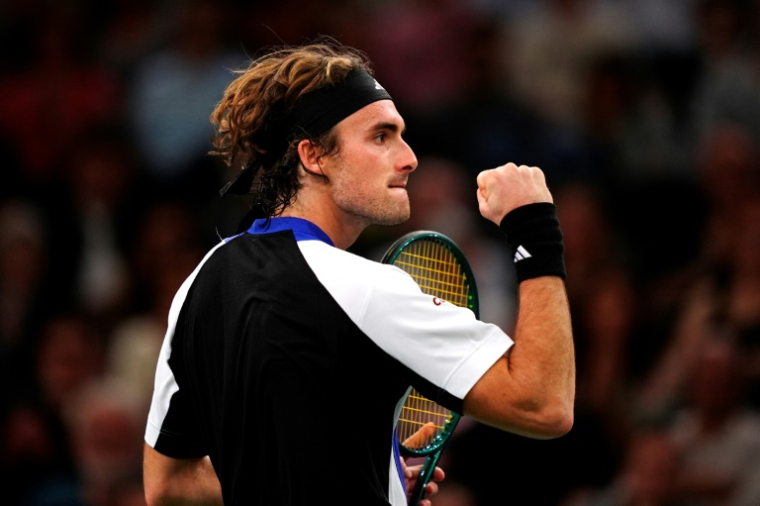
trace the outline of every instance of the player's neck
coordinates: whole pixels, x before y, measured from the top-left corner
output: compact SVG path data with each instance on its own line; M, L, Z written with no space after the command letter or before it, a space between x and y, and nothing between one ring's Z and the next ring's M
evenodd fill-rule
M282 212L282 216L302 218L309 221L317 226L328 235L336 247L344 250L351 246L366 227L333 205L310 205L307 199L300 198Z

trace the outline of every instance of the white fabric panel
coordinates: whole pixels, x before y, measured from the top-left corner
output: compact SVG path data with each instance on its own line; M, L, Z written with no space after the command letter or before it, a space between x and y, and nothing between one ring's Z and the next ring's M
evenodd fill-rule
M399 474L400 470L397 469L396 459L392 450L391 455L391 461L389 469L389 488L388 499L392 506L407 506L407 501L403 486L399 479Z

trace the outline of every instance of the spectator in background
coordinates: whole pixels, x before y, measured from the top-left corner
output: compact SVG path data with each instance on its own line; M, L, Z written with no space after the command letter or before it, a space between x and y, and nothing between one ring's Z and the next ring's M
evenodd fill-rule
M224 6L209 0L193 0L177 4L175 15L179 21L167 47L141 60L136 66L130 79L128 92L129 118L139 151L145 161L150 176L166 194L190 200L210 196L209 189L221 186L206 160L212 130L208 119L215 105L221 98L220 93L234 77L233 71L238 69L245 60L225 47L226 20Z
M132 74L136 65L166 42L172 28L177 22L174 12L173 2L158 2L151 0L116 0L102 7L107 10L99 34L98 57L107 67L116 71L123 81Z
M166 312L155 306L167 303L163 288L164 281L161 273L175 273L178 267L185 269L189 262L201 258L207 247L216 243L217 237L202 237L197 224L198 213L188 205L165 199L152 204L138 221L139 227L135 240L129 251L129 262L133 285L132 294L134 298L131 305L133 312L144 312L155 309L159 311L161 324L165 326Z
M697 30L697 40L705 67L703 77L707 79L740 61L746 50L746 29L751 29L751 18L747 16L750 12L741 7L744 2L728 0L700 0L693 6L693 14L694 24ZM744 24L749 20L750 24Z
M69 472L72 466L62 427L58 424L52 424L46 411L38 405L27 399L16 399L4 404L0 420L0 471L5 480L2 495L4 504L16 505L42 482Z
M66 420L72 443L72 450L86 506L110 506L125 484L141 482L142 448L141 440L142 422L140 405L126 386L113 379L107 378L96 380L86 385L66 406Z
M88 382L102 374L102 343L93 332L87 321L78 315L64 315L51 318L44 323L36 345L36 355L32 362L24 361L18 365L12 382L5 383L13 386L4 392L9 399L3 404L0 461L7 482L2 497L10 500L9 504L26 504L22 499L44 487L43 483L65 484L73 473L74 465L65 418L66 406Z
M664 431L655 429L640 429L632 438L628 445L625 461L622 469L608 486L602 488L578 491L564 500L561 506L687 506L687 504L678 500L675 484L678 466L678 456L674 443Z
M550 0L542 3L542 7L511 23L506 23L504 29L509 41L506 64L502 70L506 93L513 94L526 103L546 121L568 128L578 128L587 65L598 55L635 49L638 39L635 27L620 9L613 2L594 2L587 0Z
M615 191L622 191L631 186L670 178L693 179L693 169L688 162L689 137L679 128L683 119L673 102L668 99L669 86L677 86L657 68L628 53L614 53L597 56L587 66L580 111L581 129L592 153L590 166L585 168L590 181ZM683 95L687 84L682 82L677 93ZM687 83L689 77L682 77Z
M681 497L690 505L709 506L755 506L760 496L760 415L744 406L744 385L742 381L738 349L732 335L725 338L714 336L700 348L695 365L688 377L688 401L671 425L670 430L678 451L680 464L676 482Z
M650 368L636 387L635 396L631 416L638 422L661 422L669 420L677 408L684 402L687 378L695 367L700 348L704 346L711 334L719 331L715 318L719 301L715 297L709 280L703 280L690 287L687 292L679 296L679 308L670 334L666 334L666 342Z
M141 481L141 412L130 391L117 381L106 378L96 378L86 383L73 395L67 399L63 408L65 425L69 439L74 465L71 473L56 476L39 484L21 505L28 506L111 506L128 499L135 505L133 490Z
M48 245L41 216L38 209L29 203L20 200L6 202L0 206L0 372L3 383L7 384L14 379L19 371L19 361L26 365L31 353L32 339L39 321L43 316L50 301L46 301L46 291L43 285L48 266Z
M748 336L760 327L760 253L760 199L750 199L743 205L735 227L735 234L730 252L730 270L726 296L726 315L740 334Z
M59 298L58 304L68 304L67 310L83 311L108 326L123 313L129 286L129 277L126 264L126 249L134 237L134 222L147 192L138 199L135 194L139 174L135 157L125 133L120 126L101 125L79 138L67 166L65 185L49 196L45 202L50 223L51 247L56 253L51 290L55 290Z
M729 319L736 328L747 377L747 401L754 410L760 412L760 254L760 201L756 200L747 204L741 220L737 226L737 236L733 252L733 267L727 293L727 314Z
M584 306L589 286L602 281L611 268L621 268L626 263L624 243L613 226L613 218L605 212L609 206L600 192L600 188L581 182L565 183L557 190L555 199L562 208L560 217L563 225L566 264L574 273L569 274L567 282L569 298L574 301L575 308Z
M583 371L578 377L578 393L576 410L595 418L602 431L598 434L596 444L608 448L615 454L615 458L620 458L631 435L630 402L633 397L632 355L629 351L637 334L636 317L639 305L636 292L629 273L622 269L609 268L606 272L602 270L598 278L589 280L587 287L589 294L584 302L574 313L575 326L579 352L577 358L579 369ZM591 450L593 440L589 438L588 445Z
M686 55L694 51L696 42L694 17L693 13L695 0L672 0L665 2L658 0L623 0L625 12L635 25L641 46L641 51L648 56L666 55Z
M39 389L39 397L43 404L52 412L60 415L67 400L74 395L91 379L98 377L103 372L103 342L84 317L75 315L53 317L44 327L38 347L36 367L36 383Z
M378 3L367 12L360 44L372 59L376 73L393 96L403 113L412 119L419 115L430 114L460 100L469 88L471 76L469 69L467 47L478 26L476 12L463 0L414 0L402 2Z
M741 215L746 205L760 198L760 166L758 159L760 148L758 140L744 124L730 121L719 121L711 124L700 138L699 149L695 154L700 182L709 204L710 215L705 242L707 260L718 266L730 257L735 223L742 221Z
M698 11L698 22L701 37L703 74L691 102L694 123L693 127L698 136L712 128L714 124L722 122L733 122L741 124L755 137L760 137L760 49L757 38L756 19L760 5L750 6L751 2L738 2L707 0L702 2Z

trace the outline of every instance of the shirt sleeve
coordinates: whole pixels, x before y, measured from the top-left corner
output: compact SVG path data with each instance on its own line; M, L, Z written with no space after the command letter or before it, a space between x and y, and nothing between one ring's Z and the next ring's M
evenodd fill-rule
M197 426L197 418L193 412L191 402L186 392L179 388L172 366L176 366L179 355L172 355L172 337L167 337L163 344L157 368L153 397L148 417L145 435L146 443L160 453L173 458L200 458L207 454L201 443L202 439Z
M513 341L498 326L477 320L472 311L423 293L415 281L405 272L393 266L383 266L382 275L376 277L367 298L367 304L358 324L365 333L383 349L423 378L461 400L483 374L512 347Z
M357 326L382 349L434 388L443 390L461 401L470 389L495 362L509 350L514 342L498 326L479 321L472 311L424 294L410 275L395 266L377 263L314 241L298 243L310 266L322 283Z

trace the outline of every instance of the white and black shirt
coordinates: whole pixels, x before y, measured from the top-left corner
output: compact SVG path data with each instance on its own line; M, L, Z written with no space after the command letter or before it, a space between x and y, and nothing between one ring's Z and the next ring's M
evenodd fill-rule
M209 454L222 486L225 505L299 505L324 504L406 505L393 431L409 386L459 414L465 394L514 342L496 326L478 321L471 311L447 303L436 305L405 272L395 267L374 262L334 247L326 234L310 222L292 217L255 222L248 232L226 240L212 249L180 288L170 310L168 331L161 351L145 439L156 451L174 458L198 458Z

